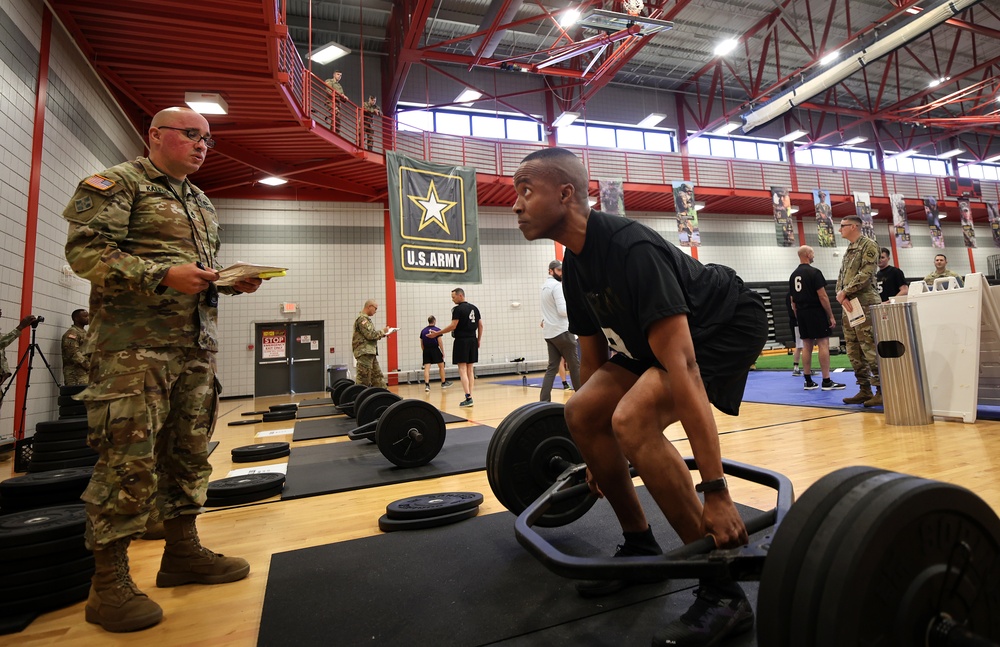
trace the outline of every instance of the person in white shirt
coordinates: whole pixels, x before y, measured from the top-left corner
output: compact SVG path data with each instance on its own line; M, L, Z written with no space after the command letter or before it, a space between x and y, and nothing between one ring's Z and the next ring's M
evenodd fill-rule
M562 286L562 263L556 259L549 264L548 278L543 285L541 291L542 328L548 351L548 363L541 390L540 401L551 401L551 392L555 376L559 372L560 361L564 359L569 370L573 388L580 386L580 364L578 346L575 336L569 332L569 323Z

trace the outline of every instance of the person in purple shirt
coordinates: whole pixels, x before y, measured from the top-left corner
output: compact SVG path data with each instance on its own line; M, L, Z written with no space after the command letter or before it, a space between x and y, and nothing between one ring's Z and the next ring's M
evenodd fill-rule
M430 392L430 364L437 364L440 374L442 388L450 387L452 383L446 380L444 359L443 340L440 336L436 337L429 337L429 333L441 331L436 326L436 319L433 315L428 317L428 325L420 332L420 340L422 351L425 388L425 392Z

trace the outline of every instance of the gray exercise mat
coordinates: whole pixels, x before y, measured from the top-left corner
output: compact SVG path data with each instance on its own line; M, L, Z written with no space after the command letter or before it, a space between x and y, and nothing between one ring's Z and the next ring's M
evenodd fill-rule
M322 406L312 406L301 408L296 411L296 419L304 419L343 414L334 404L332 404L328 399L329 404Z
M297 420L294 426L292 442L344 436L357 427L357 419L343 415L338 417L330 417L318 419ZM446 412L442 412L445 424L450 424L458 422L466 422L466 419Z
M304 400L299 402L298 405L300 407L310 407L315 406L328 405L332 404L332 400L329 396L324 398L316 398Z
M303 447L293 447L289 456L285 487L282 493L282 500L298 498L418 480L485 469L487 448L495 429L488 426L458 427L448 430L444 447L431 463L420 467L406 468L397 467L381 454L376 445L366 440L346 441Z

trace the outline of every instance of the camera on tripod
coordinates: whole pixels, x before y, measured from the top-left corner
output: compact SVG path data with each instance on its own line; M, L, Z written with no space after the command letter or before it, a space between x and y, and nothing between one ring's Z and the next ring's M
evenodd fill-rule
M42 316L37 316L31 324L32 328L37 328L38 324L44 322L44 317Z

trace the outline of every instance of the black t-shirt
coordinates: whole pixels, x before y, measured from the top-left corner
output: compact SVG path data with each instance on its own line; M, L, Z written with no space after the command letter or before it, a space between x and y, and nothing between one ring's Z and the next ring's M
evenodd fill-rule
M826 290L826 282L825 278L820 270L808 264L803 263L799 265L791 275L789 281L789 292L797 308L805 310L822 307L818 293L820 289Z
M474 338L477 336L478 324L481 319L480 313L477 307L467 302L462 302L455 306L452 311L452 319L459 321L453 333L453 337L458 338Z
M898 294L901 287L908 284L904 274L899 268L890 265L883 269L878 271L876 275L876 280L879 293L882 301L884 302Z
M718 265L704 265L684 253L652 229L633 220L592 210L588 220L585 244L579 256L568 250L564 259L564 288L571 333L584 336L604 334L612 349L638 360L657 361L647 341L648 328L656 321L677 314L686 314L693 341L696 346L732 319L743 283L731 268Z

